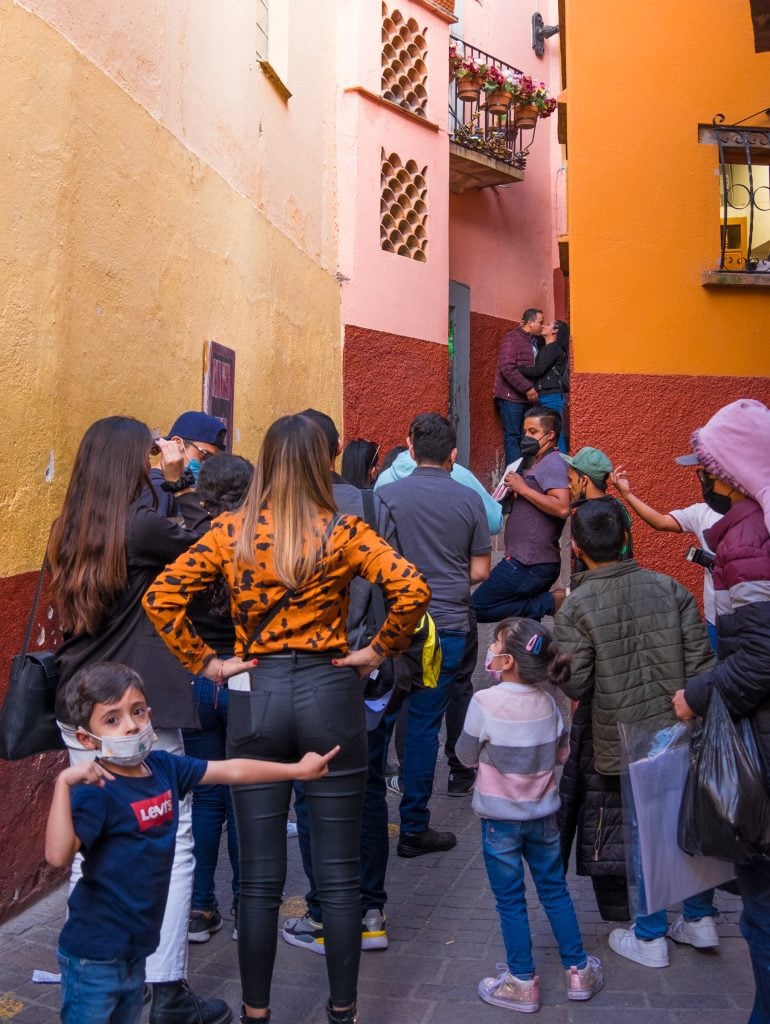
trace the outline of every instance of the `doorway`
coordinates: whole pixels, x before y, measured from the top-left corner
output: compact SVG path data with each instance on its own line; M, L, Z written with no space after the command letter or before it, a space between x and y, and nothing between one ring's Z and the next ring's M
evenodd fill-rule
M449 418L455 429L457 436L458 462L467 468L470 464L470 289L468 285L449 280L449 335L448 339L449 355Z

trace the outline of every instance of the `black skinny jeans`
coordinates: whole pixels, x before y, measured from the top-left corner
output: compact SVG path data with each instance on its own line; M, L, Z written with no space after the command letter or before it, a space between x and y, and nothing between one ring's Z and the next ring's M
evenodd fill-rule
M361 682L355 669L333 667L331 660L338 652L315 654L296 652L261 657L258 667L250 671L251 693L231 689L229 699L227 757L245 757L282 762L296 761L309 750L324 753L338 743L342 747L325 778L303 783L307 802L315 882L323 914L326 961L332 1004L343 1007L355 1002L361 940L361 918L359 848L362 808L368 768L367 745ZM233 787L232 794L238 828L241 872L238 930L238 949L244 1003L256 1009L268 1008L277 940L278 915L286 873L286 823L293 783L286 782Z

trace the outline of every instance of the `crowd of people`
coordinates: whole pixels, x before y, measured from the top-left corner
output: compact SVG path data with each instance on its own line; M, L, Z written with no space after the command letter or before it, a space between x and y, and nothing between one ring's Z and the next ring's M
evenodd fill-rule
M589 1000L603 987L606 962L585 948L564 874L574 846L577 872L590 875L604 919L631 923L608 936L613 952L648 968L668 966L667 938L703 949L718 946L713 891L690 894L670 927L665 910L645 914L642 878L626 878L618 724L633 722L656 728L707 714L711 689L718 687L735 719L750 719L766 765L770 757L770 409L747 399L726 406L692 437L692 453L679 460L695 467L704 501L662 515L632 492L630 472L591 446L568 455L562 424L569 328L558 320L544 332L543 312L527 309L517 330L503 340L496 388L509 464L502 507L457 459L455 431L443 415L423 412L412 419L406 445L379 461L379 445L360 438L343 447L332 418L312 408L273 422L253 463L227 453L222 422L202 412L184 412L163 437L128 416L100 419L84 434L48 551L53 596L65 637L59 653L57 716L71 762L57 780L46 839L46 859L72 869L69 915L60 937L63 1022L134 1024L149 996L151 1024L229 1024L233 1013L222 1000L199 996L187 982L187 942L205 942L224 925L213 883L222 833L226 832L243 1000L240 1021L269 1020L271 979L279 934L288 944L326 956L329 1024L355 1024L360 951L387 948L388 787L400 796L397 856L414 858L452 849L457 836L431 827L430 805L444 723L449 796L471 796L506 953L505 971L480 980L478 994L487 1003L527 1013L541 1006L525 901L525 860L558 943L568 1000ZM705 622L692 595L671 577L645 569L633 558L631 510L654 529L694 533L705 557ZM759 857L737 868L757 989L751 1024L770 1021L770 862ZM287 862L287 819L293 801L308 890L306 914L278 922ZM490 685L473 694L479 622L495 623L485 661ZM571 537L571 583L562 586L562 537ZM501 531L506 510L503 557L493 568L491 535ZM573 703L567 724L553 695L555 687ZM628 881L642 891L635 917L629 904ZM399 769L387 775L392 736Z

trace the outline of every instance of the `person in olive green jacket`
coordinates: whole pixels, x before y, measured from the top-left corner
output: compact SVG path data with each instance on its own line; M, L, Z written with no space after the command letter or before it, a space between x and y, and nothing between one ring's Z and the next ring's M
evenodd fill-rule
M691 677L708 669L714 663L707 632L692 594L670 576L642 569L636 560L619 561L628 525L616 502L603 498L589 501L577 509L571 521L574 552L589 568L573 577L572 589L555 618L554 639L573 656L570 681L561 688L572 700L591 700L595 768L601 775L620 775L620 750L619 723L643 723L653 729L675 724L672 696ZM612 950L647 967L668 967L666 911L648 915L638 915L632 928L612 931L609 940ZM671 938L704 948L719 945L713 918L713 892L684 901L683 916L670 929ZM644 894L640 884L640 904Z

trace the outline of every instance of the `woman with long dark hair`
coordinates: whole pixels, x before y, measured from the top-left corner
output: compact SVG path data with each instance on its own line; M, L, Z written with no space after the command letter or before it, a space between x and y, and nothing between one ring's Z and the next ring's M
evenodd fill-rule
M175 521L158 514L156 497L148 476L151 447L155 444L161 451L161 461L172 477L180 471L184 453L173 441L153 441L147 425L129 417L113 416L92 423L80 443L61 513L53 527L48 548L52 595L65 639L58 651L59 695L77 670L98 661L118 661L136 670L143 679L157 737L157 748L183 753L180 729L199 725L188 675L170 654L148 622L140 601L161 567L187 549L192 535ZM172 876L158 950L147 960L146 977L152 988L151 1024L227 1024L233 1018L222 1000L203 1000L186 986L187 936L193 868L189 799L181 803ZM62 700L56 705L61 728L72 764L95 756L77 741ZM75 878L80 874L79 857L73 867Z
M358 1019L355 1006L361 935L359 859L360 821L368 761L360 675L368 675L384 658L404 650L430 599L424 578L357 516L337 516L332 493L328 445L319 426L300 414L280 418L267 431L243 510L218 517L209 533L160 575L145 597L145 609L168 646L191 672L200 672L219 684L229 679L228 755L287 761L299 750L341 748L326 779L305 785L316 886L322 907L330 997L327 1012L331 1024L351 1024ZM245 1021L268 1019L271 979L276 949L278 915L286 869L286 823L292 784L270 784L233 789L240 844L241 880L238 932ZM193 595L221 575L229 586L239 656L223 660L192 631L187 609ZM384 625L368 647L347 654L346 626L349 584L357 574L381 586L390 610Z
M346 481L359 489L371 489L377 476L377 464L379 452L379 446L374 442L359 438L348 442L343 451L341 465L341 475Z

